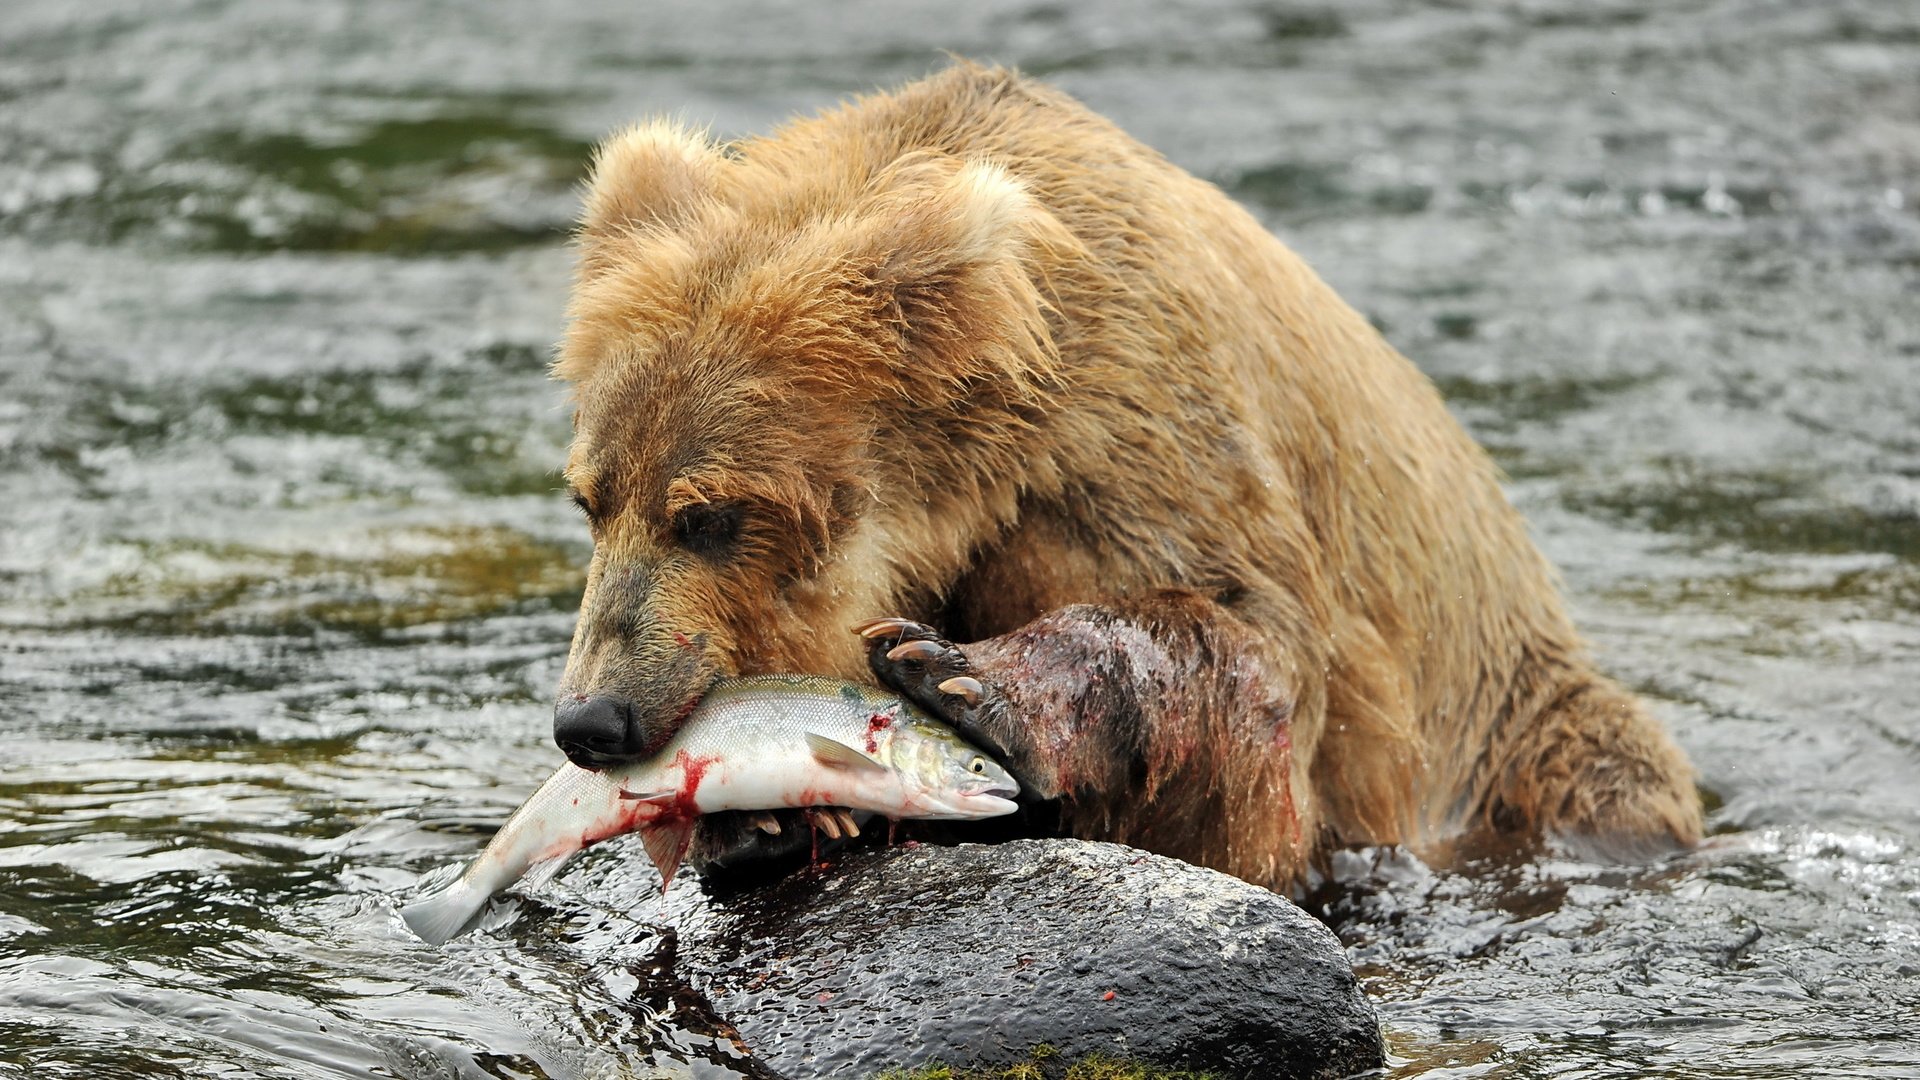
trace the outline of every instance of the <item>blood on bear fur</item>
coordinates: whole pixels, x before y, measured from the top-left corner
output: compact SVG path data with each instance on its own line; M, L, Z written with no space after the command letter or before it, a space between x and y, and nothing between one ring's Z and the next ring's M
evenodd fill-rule
M659 121L616 135L599 151L579 236L580 269L555 373L574 387L576 432L566 472L596 542L560 702L604 702L618 757L659 743L713 676L777 670L883 677L998 749L1065 833L1132 843L1286 889L1332 845L1399 843L1434 856L1467 832L1553 834L1623 852L1694 842L1701 816L1686 759L1635 698L1595 670L1489 460L1448 414L1431 383L1241 207L1058 91L1003 70L960 63L932 77L727 146ZM694 852L713 859L738 839L714 823Z

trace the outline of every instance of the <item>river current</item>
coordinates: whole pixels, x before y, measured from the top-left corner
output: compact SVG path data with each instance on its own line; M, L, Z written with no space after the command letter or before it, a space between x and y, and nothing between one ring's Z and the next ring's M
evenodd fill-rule
M703 1036L629 1003L633 974L581 947L548 905L440 951L405 936L387 897L476 848L558 760L547 734L588 546L557 482L568 419L543 366L561 326L577 182L594 139L657 111L737 134L939 66L942 48L1046 76L1254 209L1428 373L1501 466L1606 667L1648 697L1698 764L1713 837L1700 851L1648 868L1492 856L1447 873L1384 852L1344 856L1316 908L1340 933L1387 1027L1395 1077L1920 1077L1920 220L1920 5L1598 0L949 4L899 0L810 5L215 0L7 0L0 26L0 1077L725 1076ZM615 842L544 887L553 898L637 850Z

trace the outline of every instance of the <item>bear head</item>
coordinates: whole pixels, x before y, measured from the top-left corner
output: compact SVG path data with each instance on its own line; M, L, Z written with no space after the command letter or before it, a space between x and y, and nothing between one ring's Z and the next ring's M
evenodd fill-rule
M794 159L779 142L724 148L670 123L649 123L613 138L598 151L579 235L579 270L554 373L572 386L574 434L564 477L594 539L582 605L555 710L555 739L577 764L601 766L647 755L673 734L715 677L778 671L864 677L863 655L847 626L859 618L933 606L979 545L1014 517L1019 495L1011 478L1034 472L1019 444L1057 388L1058 369L1044 270L1074 241L1004 167L923 150L884 156L848 146Z

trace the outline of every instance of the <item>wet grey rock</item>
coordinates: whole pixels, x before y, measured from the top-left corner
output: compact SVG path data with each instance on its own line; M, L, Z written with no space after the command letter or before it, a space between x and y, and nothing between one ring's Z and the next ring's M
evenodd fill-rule
M985 1068L1020 1061L1038 1043L1055 1047L1064 1062L1097 1053L1247 1078L1343 1077L1382 1065L1383 1048L1377 1022L1333 933L1285 899L1225 875L1117 845L1060 840L1029 840L1002 844L867 850L842 854L824 874L805 872L731 897L676 889L674 974L735 1028L754 1058L789 1080L854 1078L930 1062Z

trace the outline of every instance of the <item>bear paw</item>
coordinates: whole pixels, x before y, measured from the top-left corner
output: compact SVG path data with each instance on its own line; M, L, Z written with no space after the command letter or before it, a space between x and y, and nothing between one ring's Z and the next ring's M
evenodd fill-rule
M862 623L853 629L867 640L869 667L881 684L892 689L945 723L974 745L999 760L1029 792L1036 790L1030 777L1031 750L1025 729L1013 721L1007 700L992 680L979 673L961 649L924 624L901 618L881 618Z

